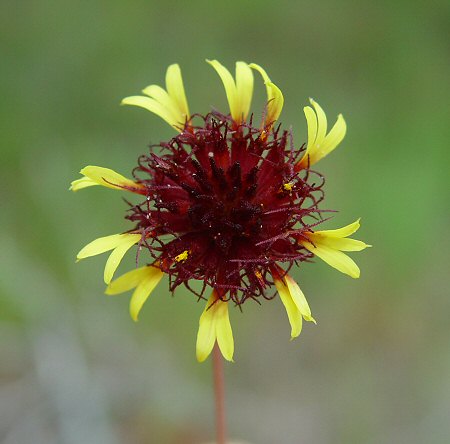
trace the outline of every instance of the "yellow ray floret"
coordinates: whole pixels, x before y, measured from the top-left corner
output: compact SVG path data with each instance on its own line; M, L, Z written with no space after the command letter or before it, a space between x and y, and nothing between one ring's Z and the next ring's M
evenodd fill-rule
M142 92L149 97L139 96L132 96L124 98L121 103L123 105L132 105L141 107L159 116L178 131L182 130L186 122L190 120L190 115L182 78L180 68L178 64L173 64L168 67L166 75L166 90L156 85L151 85L145 88Z
M291 340L299 336L301 332L303 318L304 320L316 323L311 314L311 311L307 301L303 293L298 285L289 275L285 274L283 270L278 267L278 268L272 270L274 281L282 302L286 310L291 327Z
M113 250L106 263L104 271L104 280L106 284L109 284L116 270L127 251L134 245L139 242L141 238L141 234L134 234L127 233L123 234L116 234L99 238L91 242L82 249L77 255L77 260L85 259L85 258L101 254L105 252Z
M164 274L157 266L152 265L150 266L145 266L128 272L109 284L105 292L108 295L115 295L120 294L135 288L135 290L131 298L129 309L131 318L136 322L138 321L139 312L150 295L162 278Z
M272 82L264 69L260 66L251 62L250 68L257 70L261 75L266 86L267 96L268 100L267 109L264 126L272 126L276 120L278 120L282 110L284 102L284 98L282 93L280 89Z
M77 191L84 188L97 185L101 185L99 183L85 176L79 179L72 181L69 189L73 191Z
M196 354L198 362L203 362L208 357L212 350L217 339L218 345L224 358L229 361L233 361L234 347L234 341L228 311L228 303L221 300L214 289L199 320L199 327L196 346Z
M360 226L360 218L358 220L346 226L339 229L331 230L318 231L306 234L307 240L304 239L298 240L303 246L334 268L354 278L359 278L360 274L360 269L352 259L342 251L360 251L372 246L361 241L347 238L352 234L358 230Z
M216 71L222 80L225 90L230 109L231 116L235 122L239 124L245 121L249 112L253 93L253 84L254 80L252 71L248 64L242 61L236 62L236 82L228 70L216 60L206 60Z
M87 166L79 172L85 176L76 180L71 183L70 190L75 191L88 187L98 185L113 189L133 191L138 192L144 190L145 186L132 180L128 179L115 171L107 168L96 166Z
M303 157L297 165L298 169L307 167L316 163L336 148L343 139L346 133L346 122L340 113L335 124L327 135L327 120L324 110L312 99L309 100L313 107L306 106L304 110L307 122L308 134L307 147Z

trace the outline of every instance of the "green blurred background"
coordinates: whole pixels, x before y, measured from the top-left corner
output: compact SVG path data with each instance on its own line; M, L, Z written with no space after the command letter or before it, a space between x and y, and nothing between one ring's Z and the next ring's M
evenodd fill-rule
M92 239L129 228L122 217L125 207L118 193L99 188L71 194L68 186L85 164L103 165L127 174L148 143L167 139L173 134L170 127L143 109L119 107L120 100L151 83L163 84L165 68L174 61L181 64L191 111L205 113L213 106L225 110L226 102L221 83L204 58L217 58L232 69L236 59L262 64L286 97L282 120L286 126L293 125L296 143L306 142L306 128L302 109L310 95L320 102L331 120L341 111L349 124L346 140L319 166L327 178L327 206L341 210L328 227L343 226L361 215L363 224L358 236L375 247L354 255L363 272L356 282L321 263L304 265L295 275L308 298L318 325L306 325L300 338L290 343L287 319L280 300L230 311L236 345L235 364L226 365L229 435L255 444L340 443L448 443L450 438L450 300L448 290L449 113L450 42L450 3L443 1L238 1L220 2L90 1L2 1L0 7L1 68L0 75L1 175L0 354L0 441L4 444L196 444L214 439L214 422L209 361L198 365L194 352L198 318L204 306L181 290L171 299L163 283L148 301L137 325L128 316L128 294L112 298L103 295L102 272L106 255L74 265L76 252ZM260 111L266 94L258 76L253 110ZM132 254L119 271L132 265Z

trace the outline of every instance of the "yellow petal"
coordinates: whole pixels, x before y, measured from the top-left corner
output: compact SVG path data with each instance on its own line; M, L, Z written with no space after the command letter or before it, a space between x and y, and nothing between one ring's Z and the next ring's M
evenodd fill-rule
M167 70L166 75L166 85L167 91L178 111L178 113L182 120L183 125L190 116L187 100L185 93L181 72L180 68L178 64L171 64Z
M123 242L129 234L115 234L96 239L88 244L83 248L80 251L77 255L78 260L97 255L111 250L115 248Z
M356 221L343 227L338 229L328 230L317 231L313 234L323 234L329 237L341 238L346 237L356 232L360 227L360 219L359 217Z
M275 276L274 276L274 281L282 302L286 310L291 327L291 340L299 336L301 332L302 328L302 315L298 307L294 301L289 290L289 288L283 279Z
M317 232L310 235L309 236L312 242L316 245L320 243L321 244L337 250L344 251L361 251L371 246L361 241L353 239L347 238L340 238L325 236L322 232Z
M157 115L178 131L180 130L180 125L184 124L184 122L180 122L180 119L176 117L173 113L171 108L166 107L156 100L148 97L138 96L131 96L123 99L121 103L123 105L131 105L140 107L146 109L151 112Z
M203 362L210 354L214 346L216 338L216 329L214 315L214 308L215 304L211 306L217 299L217 295L215 291L213 291L199 320L199 326L196 345L196 357L199 362Z
M283 107L284 102L284 98L282 93L280 89L272 82L264 69L260 66L252 62L249 66L254 69L258 71L261 75L266 86L267 96L268 101L267 110L267 115L265 121L265 126L271 125L278 119Z
M184 126L184 124L189 117L189 112L180 69L177 64L170 65L166 73L166 85L167 91L157 85L149 85L142 91L152 99L150 101L138 96L129 97L123 100L122 103L139 106L144 108L156 114L178 130Z
M173 64L168 67L166 74L166 87L167 91L156 85L150 85L143 90L143 93L150 97L136 96L125 97L120 104L124 105L131 105L143 108L159 116L178 131L182 131L190 116L180 68L178 64Z
M310 97L310 102L313 106L317 116L317 133L315 141L315 146L320 145L324 139L327 131L327 120L325 112L323 110L317 102L316 102L311 98Z
M240 62L236 62L236 91L239 102L238 118L241 118L245 121L249 112L251 104L253 93L253 84L254 82L253 73L251 69L247 63L238 61Z
M317 163L321 159L327 155L336 148L345 136L346 132L346 123L341 113L340 115L339 113L336 123L317 149L312 157L313 159L312 163Z
M332 248L321 243L316 244L316 247L310 243L306 242L302 243L307 249L327 263L329 265L341 272L350 276L353 278L359 278L360 274L360 269L352 259L344 253L338 250Z
M270 98L267 108L266 125L273 125L275 121L279 119L284 103L284 98L282 92L273 82L267 83L267 88L270 89L270 94L268 94Z
M239 98L237 95L236 86L233 78L230 72L221 63L216 60L206 60L216 71L221 79L223 83L225 90L230 110L232 116L235 121L240 121L241 118L239 106Z
M92 186L99 185L97 182L87 177L83 177L83 178L78 179L71 182L70 190L74 191L74 192L84 188Z
M308 107L304 107L304 113L306 118L307 124L307 130L308 134L307 147L303 159L308 164L308 156L313 148L317 135L317 115L311 107L307 106Z
M260 73L266 86L268 82L271 82L271 80L267 73L266 72L260 65L253 63L252 63L248 66L253 69L254 69ZM270 91L267 87L267 93L269 101L270 99Z
M235 122L240 123L245 120L249 112L253 93L253 74L248 64L244 62L236 62L236 83L230 72L221 64L216 60L206 60L216 71L221 79L224 86L232 117Z
M216 311L215 317L216 321L216 335L218 344L222 354L225 359L229 361L233 361L234 347L234 341L230 322L229 318L228 307L228 302L224 302L220 300L213 307Z
M303 157L297 165L297 169L305 168L316 163L336 148L343 139L346 133L346 124L342 114L339 115L336 122L327 136L327 119L325 113L318 103L311 99L309 100L313 107L306 106L304 109L305 116L307 121L308 135L307 147Z
M157 85L150 85L142 90L142 92L159 103L159 104L168 109L171 109L173 104L172 100L167 91L161 87ZM141 96L136 96L139 97Z
M131 188L137 190L141 190L145 188L144 185L138 183L125 177L118 173L113 170L107 168L96 166L87 166L79 172L92 181L98 184L109 188L116 189L123 189L123 187Z
M115 295L123 293L137 287L144 277L148 274L148 270L149 266L145 266L140 268L135 269L126 273L109 284L105 291L105 294L110 295Z
M109 284L116 270L127 251L134 245L139 242L141 238L141 234L128 234L126 238L124 238L120 245L117 246L110 255L106 263L104 271L104 280L106 284Z
M164 274L159 268L152 266L147 267L147 272L136 288L134 292L130 301L130 307L129 307L131 318L136 322L138 319L139 312L151 293L163 277Z
M354 278L360 277L360 271L357 265L350 257L343 253L343 251L360 251L371 246L362 241L346 238L358 230L360 226L360 219L355 220L357 221L338 229L317 231L306 235L309 240L298 240L302 245L327 263L338 270Z
M299 286L291 276L285 274L284 280L288 288L289 293L293 301L297 307L303 317L308 321L316 322L312 316L310 308L305 296Z

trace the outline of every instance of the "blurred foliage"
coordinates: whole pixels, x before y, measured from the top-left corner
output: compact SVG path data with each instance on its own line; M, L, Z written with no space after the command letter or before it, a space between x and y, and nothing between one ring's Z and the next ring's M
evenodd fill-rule
M341 111L348 122L348 135L343 144L319 166L327 178L327 206L341 210L329 226L341 226L362 215L363 225L358 236L375 247L356 256L363 275L356 282L321 263L303 265L296 275L312 307L319 326L307 325L298 341L289 342L289 327L279 300L259 306L249 304L231 313L236 343L236 364L226 366L230 435L256 444L337 443L445 443L450 435L450 374L448 273L449 127L448 118L450 59L449 43L450 3L443 1L298 1L160 2L143 0L75 2L64 0L18 1L4 0L0 5L0 36L2 59L0 75L2 242L0 293L0 441L5 444L200 443L214 436L209 364L197 365L194 354L196 329L201 308L192 296L180 290L172 299L162 284L146 305L138 325L128 319L127 296L105 297L101 280L104 256L74 265L74 257L79 248L96 237L126 229L122 216L125 206L116 193L100 188L72 195L67 187L85 164L103 165L127 173L148 144L169 138L172 130L155 116L138 109L118 107L121 97L134 94L149 83L162 83L168 63L181 63L191 110L204 113L213 106L223 110L227 104L219 79L203 59L215 57L231 68L235 60L261 63L284 93L286 101L281 121L293 127L297 144L307 140L302 109L311 95L323 106L331 120ZM265 97L261 82L256 89L253 110L261 110Z

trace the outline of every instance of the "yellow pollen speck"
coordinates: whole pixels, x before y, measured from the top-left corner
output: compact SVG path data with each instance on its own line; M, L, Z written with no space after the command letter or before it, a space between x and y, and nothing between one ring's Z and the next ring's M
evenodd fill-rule
M259 282L261 286L265 288L266 286L266 285L263 278L262 274L259 270L255 270L254 273Z
M283 184L282 188L283 188L284 191L292 191L294 185L290 182Z
M185 250L174 258L176 262L180 262L184 261L188 258L189 252L188 250Z

